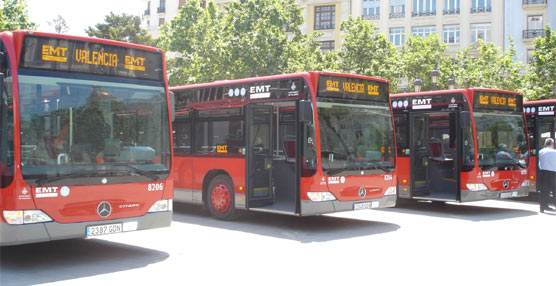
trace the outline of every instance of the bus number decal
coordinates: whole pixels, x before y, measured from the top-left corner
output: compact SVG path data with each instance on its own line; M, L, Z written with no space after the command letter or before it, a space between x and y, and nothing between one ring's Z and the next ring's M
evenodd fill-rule
M217 153L227 153L227 145L218 145L216 146L217 148Z
M148 190L149 192L154 191L160 191L164 190L164 184L162 183L150 183L152 184L148 184Z

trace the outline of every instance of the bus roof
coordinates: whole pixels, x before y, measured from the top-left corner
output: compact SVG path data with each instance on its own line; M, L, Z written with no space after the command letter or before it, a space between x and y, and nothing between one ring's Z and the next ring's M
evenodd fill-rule
M431 91L417 92L412 92L395 94L391 94L390 97L396 97L419 96L430 95L441 94L464 93L466 93L472 91L494 92L521 95L519 92L510 91L506 90L493 89L485 88L465 88L463 89L440 90Z
M323 71L311 71L309 72L304 72L285 74L272 75L231 80L222 80L205 83L196 84L180 86L170 87L169 90L176 90L188 88L200 88L204 87L217 86L225 84L236 84L248 82L267 80L271 80L287 78L294 77L302 77L309 80L312 76L325 75L330 75L350 77L360 78L364 79L368 79L388 83L388 80L372 77L360 75L344 73L340 73Z
M543 104L556 104L556 99L546 99L542 100L526 101L524 101L524 105L528 105Z

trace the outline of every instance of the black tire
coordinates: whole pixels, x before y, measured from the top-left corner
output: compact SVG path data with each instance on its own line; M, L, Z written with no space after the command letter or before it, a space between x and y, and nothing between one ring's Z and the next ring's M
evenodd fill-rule
M206 205L208 209L212 216L218 219L223 220L232 220L237 218L237 210L235 209L235 205L234 190L232 180L226 175L218 175L210 181L208 186L206 200Z

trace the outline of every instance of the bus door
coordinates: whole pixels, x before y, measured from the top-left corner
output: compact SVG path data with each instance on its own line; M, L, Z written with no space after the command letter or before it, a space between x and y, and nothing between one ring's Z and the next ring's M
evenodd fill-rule
M536 149L537 159L536 168L537 178L539 173L538 166L539 159L538 156L539 151L544 147L544 141L548 138L555 139L556 135L555 120L553 116L536 116L536 122L535 127L536 125L537 134L535 134L535 138L537 138L536 143L537 146L532 147ZM537 182L537 189L540 184L540 182Z
M248 106L247 120L248 124L247 145L247 168L246 172L247 176L247 208L264 206L272 203L274 197L272 180L273 150L273 106L253 103Z
M458 181L459 168L457 155L459 151L457 144L459 136L457 130L459 130L457 112L436 112L432 113L412 113L410 117L410 133L411 155L410 159L411 163L410 175L411 181L411 194L412 198L433 200L436 201L456 201L458 198Z

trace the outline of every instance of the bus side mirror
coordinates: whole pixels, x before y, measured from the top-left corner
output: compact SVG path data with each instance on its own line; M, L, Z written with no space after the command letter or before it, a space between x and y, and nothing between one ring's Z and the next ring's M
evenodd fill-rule
M169 99L170 107L171 117L171 121L174 122L175 120L175 96L173 92L171 91L169 91Z
M471 122L471 118L470 113L469 111L462 111L460 114L460 124L461 128L465 128L470 126Z
M305 123L311 124L313 120L313 112L312 105L310 100L303 100L299 101L299 118L300 122Z

